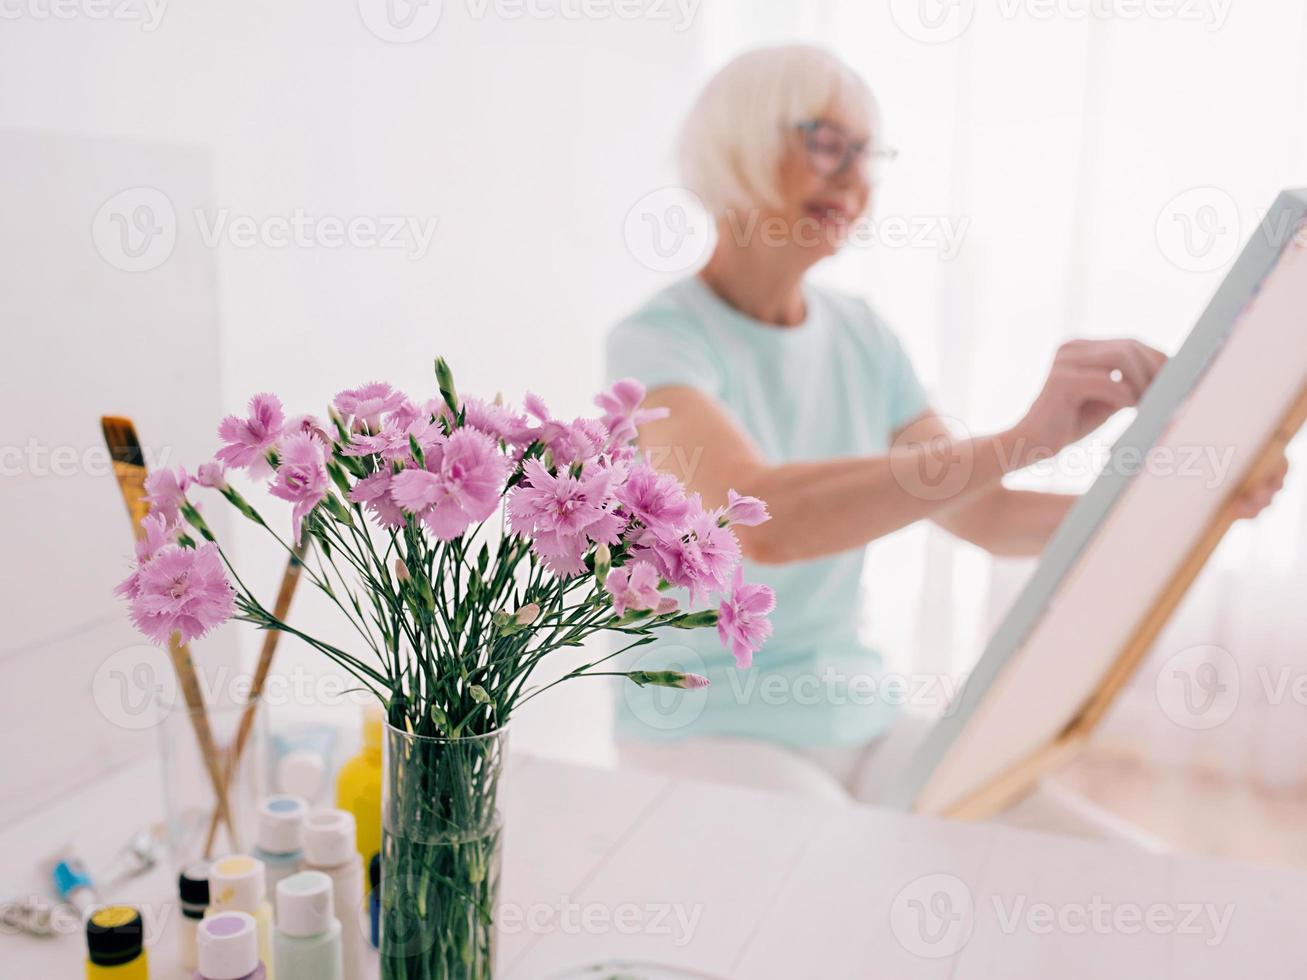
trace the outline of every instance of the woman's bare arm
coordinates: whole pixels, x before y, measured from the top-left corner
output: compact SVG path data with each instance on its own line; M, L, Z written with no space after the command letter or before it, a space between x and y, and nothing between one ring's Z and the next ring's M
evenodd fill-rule
M932 520L951 533L996 555L1007 556L1030 556L1039 555L1078 497L1073 495L1007 489L1000 482L988 487L932 515ZM945 421L932 411L928 411L895 434L895 445L906 439L928 442L934 439L951 437Z
M994 486L1018 461L1016 432L931 445L907 444L881 456L770 465L748 436L716 400L691 387L664 387L648 393L645 407L667 407L671 415L641 428L640 444L657 468L675 474L711 506L725 503L728 488L765 500L773 519L757 528L736 528L747 558L764 563L782 563L824 556L859 546L923 518L931 517Z
M670 409L670 417L644 426L639 441L656 466L678 476L711 506L723 503L730 488L765 500L774 519L756 528L741 529L740 541L749 559L765 563L782 563L824 556L856 547L922 519L931 518L986 547L1013 553L1037 552L1070 505L1054 495L1031 495L1002 489L1002 476L1053 454L1092 431L1120 409L1135 405L1166 358L1162 353L1131 340L1076 340L1060 346L1041 392L1021 422L999 434L969 438L952 437L932 413L926 413L897 433L892 448L885 455L772 465L722 405L691 387L667 386L648 393L645 405Z

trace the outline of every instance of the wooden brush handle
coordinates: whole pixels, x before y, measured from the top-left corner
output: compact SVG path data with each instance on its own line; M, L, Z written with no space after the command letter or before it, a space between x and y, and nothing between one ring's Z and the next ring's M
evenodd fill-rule
M223 777L223 785L229 787L239 764L254 721L257 708L281 634L280 630L269 630L264 637L260 656L252 682L249 700L242 714L235 739L229 750ZM304 549L299 546L287 563L274 607L274 616L279 620L285 620L303 565ZM204 849L205 858L210 859L222 815L216 806L209 824Z
M184 698L205 766L214 789L216 798L215 821L219 818L227 825L233 850L238 852L242 849L229 807L229 803L218 751L207 716L206 706L192 659L188 647L176 641L175 633L169 642L169 653L183 693Z
M175 634L169 639L169 654L190 715L192 724L215 795L217 815L227 824L234 849L239 850L235 826L232 820L217 747L207 717L207 710L192 657L187 646L178 642ZM109 450L115 457L113 461L114 474L127 509L133 537L138 541L144 538L145 532L141 522L149 514L150 506L146 497L145 482L147 473L134 427L130 419L107 416L101 418L101 424Z

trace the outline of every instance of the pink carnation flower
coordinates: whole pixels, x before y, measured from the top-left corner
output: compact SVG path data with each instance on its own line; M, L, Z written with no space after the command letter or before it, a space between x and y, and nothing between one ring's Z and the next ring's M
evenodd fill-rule
M517 447L529 445L534 439L534 431L524 415L513 412L503 405L474 398L468 398L463 401L464 420L465 424L488 434L496 439Z
M734 577L732 591L720 603L717 627L721 643L733 653L738 667L748 667L752 662L753 654L759 650L772 632L772 624L767 617L776 606L773 589L765 585L744 583L742 568L737 566Z
M346 418L353 417L355 427L364 427L370 432L377 432L380 427L380 419L383 414L399 409L406 400L403 394L394 390L387 382L372 382L355 389L346 390L337 394L333 403L338 412Z
M769 520L770 516L765 503L756 497L741 495L731 488L728 492L728 503L726 507L719 510L716 515L719 521L726 525L757 526Z
M663 579L675 586L689 589L691 603L699 602L705 591L717 585L709 572L696 538L680 529L668 527L654 529L646 529L632 542L631 553L634 558L651 562L659 571Z
M567 467L577 464L583 464L594 460L605 448L607 437L606 431L601 423L592 419L578 418L569 423L563 424L555 436L548 444L552 458L556 466Z
M222 490L227 488L228 484L225 478L225 470L222 462L214 461L199 465L195 482L201 486L212 489Z
M530 459L523 465L523 481L509 493L507 506L510 525L515 532L532 539L535 552L561 574L576 574L584 568L583 557L591 541L617 545L625 521L606 508L613 500L612 487L619 474L611 468L596 467L576 478L567 472L552 476L538 459Z
M616 498L633 517L649 528L661 528L667 525L678 525L686 519L690 509L689 501L680 482L673 475L660 473L645 464L639 464L631 471L626 481L616 492Z
M115 588L115 594L132 600L140 593L139 578L139 569L164 547L174 542L180 529L180 525L169 523L161 513L153 513L142 519L141 526L144 531L144 536L137 540L135 547L136 557L136 566L131 575Z
M612 569L606 577L604 588L611 595L614 614L621 617L628 609L641 610L656 610L660 613L669 612L676 608L676 601L670 598L664 599L659 592L660 577L656 568L647 561L636 561L628 568L624 566Z
M411 437L424 452L438 444L443 435L439 425L434 422L430 414L407 403L398 410L387 417L374 434L352 433L348 444L342 451L345 456L360 457L378 454L387 462L411 459Z
M508 474L508 463L492 437L471 428L460 428L425 452L426 469L407 469L390 478L390 499L405 511L416 515L438 539L451 540L464 532L470 523L487 519L497 508Z
M604 412L602 420L609 433L610 444L623 445L636 440L638 427L648 422L667 417L669 413L668 408L648 409L639 409L645 397L645 387L635 379L625 378L617 381L606 391L596 396L595 402Z
M697 555L702 576L699 585L725 591L733 572L741 562L741 548L733 532L719 524L714 513L704 512L701 507L696 507L697 513L691 518L690 525L697 547Z
M403 511L390 497L393 474L388 469L373 474L358 481L349 491L348 498L352 503L361 504L373 513L380 525L387 528L396 529L403 527L405 522Z
M235 609L234 592L228 580L216 544L207 542L196 548L185 548L175 544L165 545L137 569L132 587L130 614L135 626L153 642L163 645L176 633L183 644L204 636L209 630L231 618ZM126 594L125 583L120 588L120 594Z
M604 450L608 440L608 434L602 423L593 419L578 418L569 423L552 417L545 403L536 394L528 393L523 401L526 411L540 423L525 430L530 437L525 444L536 440L549 450L554 466L563 467L590 462Z
M546 569L556 576L567 576L578 575L585 571L585 557L591 545L585 534L565 534L548 531L537 531L532 538L532 550L543 562Z
M251 475L257 477L266 476L272 469L266 458L267 452L275 446L286 421L281 402L274 394L260 393L250 399L248 417L243 419L233 415L224 418L217 432L224 445L214 457L230 468L246 469Z
M326 495L329 485L329 477L326 471L324 446L311 436L301 432L284 439L281 448L281 460L274 480L268 489L272 495L292 503L292 532L296 544L301 543L303 519Z
M150 505L151 512L161 514L169 525L181 521L180 506L186 500L185 495L192 482L184 469L179 466L176 470L162 469L149 473L145 480L146 499Z
M333 441L327 425L315 416L308 414L303 414L290 419L283 428L283 435L298 433L311 435L324 445L329 447Z

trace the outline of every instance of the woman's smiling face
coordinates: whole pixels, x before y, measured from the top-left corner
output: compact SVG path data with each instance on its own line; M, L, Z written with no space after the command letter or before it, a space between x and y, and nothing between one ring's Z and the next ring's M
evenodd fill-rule
M789 136L788 149L782 159L778 186L782 205L773 214L783 220L794 244L812 251L815 258L834 254L846 240L851 227L867 210L871 195L870 161L873 150L868 120L832 107L817 118L796 127Z

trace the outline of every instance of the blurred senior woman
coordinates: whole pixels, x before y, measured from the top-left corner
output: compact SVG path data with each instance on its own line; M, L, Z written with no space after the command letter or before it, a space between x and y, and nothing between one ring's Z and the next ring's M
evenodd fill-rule
M891 698L877 699L882 657L858 641L859 589L866 544L924 518L997 555L1039 554L1074 499L1068 496L1005 489L1001 478L1084 437L1118 411L1136 404L1166 356L1133 340L1079 340L1060 347L1039 396L1016 426L993 435L957 440L935 414L900 340L865 301L808 283L808 269L837 251L848 229L870 207L873 164L886 154L868 85L837 58L815 47L791 46L751 51L727 65L705 88L684 125L680 158L685 183L703 199L718 223L715 250L700 272L669 285L610 331L607 354L609 376L638 378L648 389L646 406L671 412L640 431L654 464L682 478L710 507L725 503L728 487L766 500L773 520L739 532L749 578L775 589L774 633L747 670L738 671L713 637L680 632L652 649L665 661L669 652L713 682L704 692L674 693L625 685L617 703L617 743L624 763L818 795L874 799L903 757L885 736L897 713ZM1275 485L1247 501L1246 517L1267 504Z

